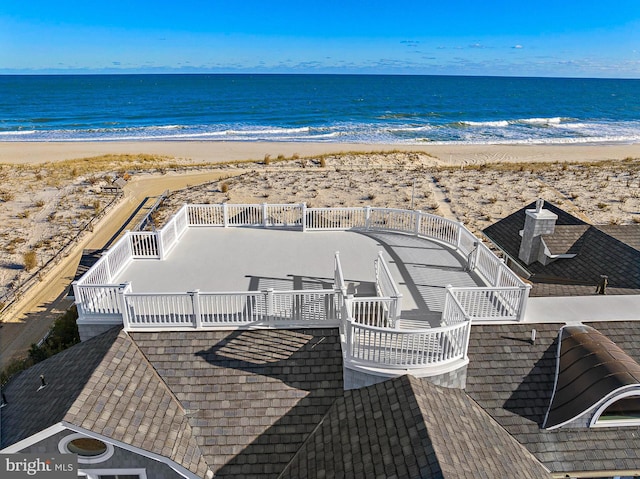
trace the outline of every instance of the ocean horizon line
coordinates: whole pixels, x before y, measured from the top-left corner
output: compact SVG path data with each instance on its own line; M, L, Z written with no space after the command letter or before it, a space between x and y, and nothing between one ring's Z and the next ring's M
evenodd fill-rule
M65 70L48 70L30 71L24 70L7 72L0 69L0 77L9 77L58 76L62 77L71 76L194 76L255 76L327 76L346 77L353 76L376 77L431 77L454 78L484 78L525 79L589 80L640 81L640 77L576 76L532 75L506 75L439 73L380 72L298 72L230 71L217 72L211 71L174 71L170 70L154 71L143 71L102 70L98 71L86 70L71 71Z

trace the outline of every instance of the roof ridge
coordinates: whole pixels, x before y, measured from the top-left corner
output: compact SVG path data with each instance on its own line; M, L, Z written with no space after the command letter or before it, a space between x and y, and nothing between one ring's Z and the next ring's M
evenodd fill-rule
M146 355L138 345L133 337L123 330L122 333L126 334L134 347L141 355L148 367L150 367L154 375L160 382L164 387L168 393L177 404L184 415L188 417L187 411L184 407L171 388L157 371L155 367L147 357Z
M122 330L90 376L81 394L75 400L64 418L68 422L141 449L160 454L195 473L201 466L211 470L193 434L189 418L184 408L130 335ZM148 426L143 430L135 425L135 414L141 412L139 406L145 406L145 398L158 398L154 415L158 418L160 408L173 402L173 406L165 408L165 411L175 407L176 411L170 416L164 416L171 422L176 422L178 436L173 441L165 437L160 445ZM117 405L109 406L109 399L115 391L119 391L117 402L125 401L135 406L136 412L131 420L114 412ZM125 420L136 431L118 431ZM122 384L122 377L127 378L125 388L118 390L114 383ZM182 451L178 450L185 445L179 438L185 438L189 447ZM112 411L103 418L104 412L97 416L96 411L108 411ZM121 378L115 377L117 372L121 373ZM127 376L127 371L132 371L132 376ZM146 406L155 406L147 401ZM184 433L188 427L188 438ZM143 437L138 437L141 431ZM170 448L170 454L166 448ZM139 421L144 422L141 417Z

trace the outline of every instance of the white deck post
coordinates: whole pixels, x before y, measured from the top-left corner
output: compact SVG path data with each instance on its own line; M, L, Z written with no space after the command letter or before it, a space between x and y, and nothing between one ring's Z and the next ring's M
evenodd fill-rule
M79 319L83 319L83 307L82 302L79 291L79 285L77 280L72 282L73 291L74 295L74 302L77 308Z
M274 319L273 317L275 308L274 299L275 301L274 289L272 288L268 288L265 293L266 297L267 316L268 316L267 320L270 321Z
M371 208L370 206L366 206L365 209L365 229L370 229L370 222Z
M520 293L521 293L519 309L517 313L518 317L517 318L518 321L523 321L530 292L531 288L531 284L526 284L520 287Z
M196 329L202 329L202 321L200 303L200 290L199 289L188 293L191 295L193 308L194 320L194 325Z
M123 326L125 331L129 331L131 328L129 314L126 303L125 294L130 288L130 282L120 284L118 290L118 294L119 308L121 312L123 321Z
M417 237L420 234L422 213L419 209L414 212L414 233Z
M304 203L301 203L301 220L302 230L303 232L307 230L307 225L306 218L307 214L306 208L307 210L306 202L302 202Z
M222 205L223 213L223 225L225 228L229 226L229 222L228 209L227 203L223 203Z
M505 264L504 259L500 258L500 265L499 265L494 286L499 288L501 279L503 273L503 269L506 267Z
M464 227L463 223L462 222L458 222L457 237L456 246L456 250L460 250L462 231Z
M449 311L450 307L449 303L451 300L453 286L451 284L447 284L445 288L446 290L443 308L442 318L441 319L440 326L444 325L448 325L447 321L445 321L449 318L445 317L445 316L449 314Z
M165 250L163 241L162 236L160 233L161 230L156 230L155 235L157 243L158 251L158 255L160 260L164 260L165 256Z
M267 210L268 212L267 203L262 203L262 217L263 221L262 222L264 227L266 228L268 225L268 215Z

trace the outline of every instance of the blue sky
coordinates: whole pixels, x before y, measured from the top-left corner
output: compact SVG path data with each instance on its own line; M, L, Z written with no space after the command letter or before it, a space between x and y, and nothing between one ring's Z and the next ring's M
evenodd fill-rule
M204 0L102 1L3 0L0 4L0 73L208 72L432 74L640 78L640 0L582 1L565 0L521 2L495 0L421 1L361 0L285 1L253 0L231 1Z

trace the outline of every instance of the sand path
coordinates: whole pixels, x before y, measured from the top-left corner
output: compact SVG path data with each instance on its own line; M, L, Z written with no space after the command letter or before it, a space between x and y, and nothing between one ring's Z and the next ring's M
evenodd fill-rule
M74 277L83 249L97 249L102 248L113 239L133 216L137 208L149 197L156 197L168 190L175 190L216 180L229 176L229 172L200 172L202 173L170 174L159 177L142 177L133 179L124 189L124 196L120 203L105 216L95 227L94 231L81 240L61 262L45 274L41 282L32 287L12 309L0 325L0 368L5 367L12 358L23 356L28 352L30 345L39 341L46 335L56 317L65 312L73 303L66 298L67 291ZM243 173L237 170L233 173Z

